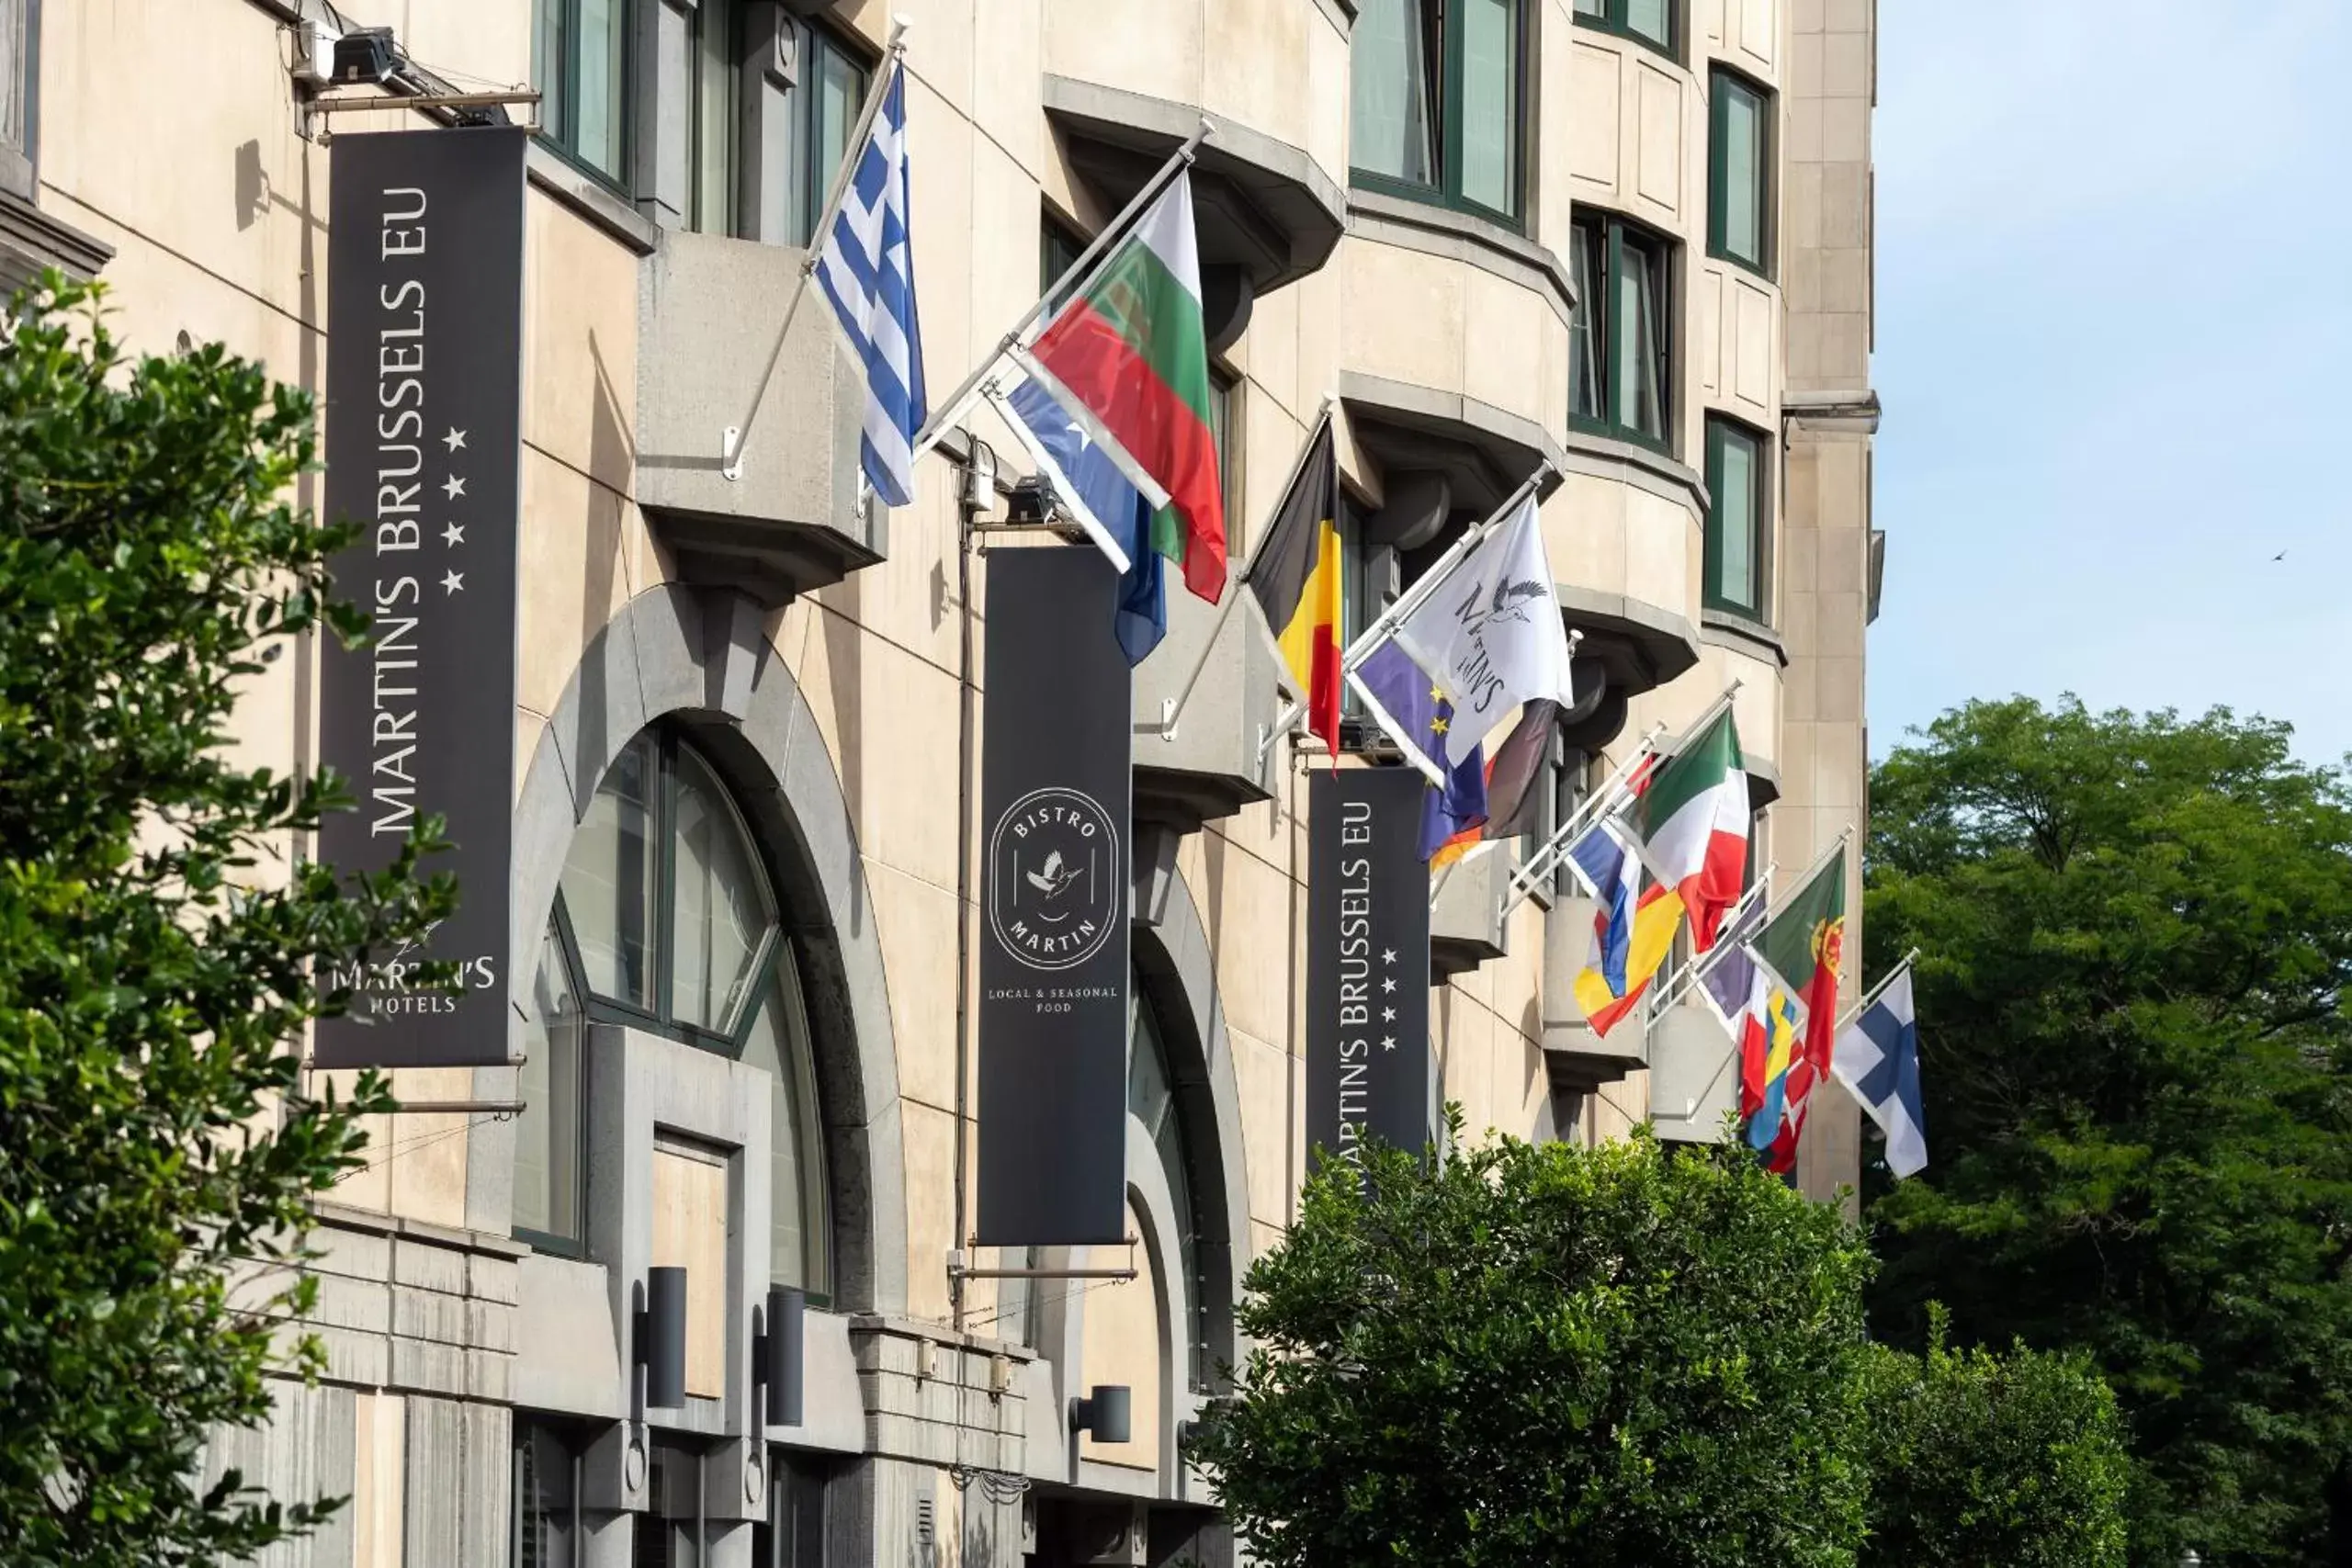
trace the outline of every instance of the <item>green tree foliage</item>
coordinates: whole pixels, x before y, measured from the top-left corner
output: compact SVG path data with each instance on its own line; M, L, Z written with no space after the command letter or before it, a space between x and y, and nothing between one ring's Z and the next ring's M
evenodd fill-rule
M1875 1350L1870 1379L1872 1482L1862 1568L2121 1568L2127 1560L2124 1502L2132 1472L2113 1393L2082 1359L2016 1348L2007 1355L1946 1347L1939 1313L1924 1358L1884 1347Z
M18 306L0 351L0 1558L14 1565L199 1564L236 1560L317 1517L317 1505L267 1500L232 1474L208 1482L200 1459L213 1424L253 1425L268 1411L267 1369L316 1359L271 1320L301 1312L311 1294L281 1268L231 1294L240 1269L296 1259L310 1222L305 1201L356 1162L356 1112L389 1103L372 1078L344 1103L305 1095L296 1052L318 1007L312 965L384 953L448 910L451 889L413 881L413 858L354 886L286 854L318 822L325 784L242 765L227 748L232 695L307 626L357 631L356 614L324 603L326 555L345 536L315 526L286 499L312 456L311 400L213 346L175 358L127 359L107 330L93 295L53 276Z
M1670 1152L1645 1134L1596 1150L1503 1141L1452 1158L1432 1174L1395 1150L1369 1154L1362 1192L1350 1177L1320 1176L1306 1189L1297 1224L1250 1269L1240 1325L1255 1343L1232 1400L1211 1408L1189 1452L1215 1476L1223 1506L1261 1562L1281 1568L1402 1563L1495 1568L1555 1563L1581 1568L1845 1568L1855 1561L1867 1485L1861 1284L1871 1264L1857 1231L1732 1152Z
M1872 1296L1873 1325L1891 1337L1919 1344L1930 1297L1948 1302L1960 1341L2083 1351L2120 1395L2142 1472L2132 1502L2134 1562L2168 1565L2188 1546L2217 1565L2335 1562L2352 1547L2352 1121L2346 1071L2352 1046L2352 797L2342 772L2297 764L2284 727L2216 711L2195 722L2018 701L1973 704L1947 715L1874 771L1866 928L1878 964L1916 944L1926 1121L1934 1162L1921 1178L1874 1194L1867 1211L1886 1263Z

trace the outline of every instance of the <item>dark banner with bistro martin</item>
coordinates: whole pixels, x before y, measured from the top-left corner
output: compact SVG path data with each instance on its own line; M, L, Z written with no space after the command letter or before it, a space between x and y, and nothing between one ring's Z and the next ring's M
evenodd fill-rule
M1418 850L1425 780L1412 768L1320 769L1311 777L1307 964L1307 1137L1321 1156L1360 1163L1367 1136L1419 1153L1430 1135L1429 874Z
M1129 667L1113 636L1118 573L1097 549L1073 547L1001 549L989 557L981 801L983 937L979 963L978 1240L984 1246L1113 1245L1125 1239L1132 728Z
M371 642L352 650L326 638L321 681L321 757L345 778L357 809L330 816L320 834L319 856L342 873L381 870L421 820L437 814L454 848L427 865L457 878L458 907L420 949L373 955L366 973L337 977L356 987L350 1014L319 1024L315 1058L320 1066L497 1065L508 1061L509 896L515 667L525 130L479 128L345 135L333 141L328 283L324 514L362 531L334 565L335 592L374 616ZM457 966L454 988L415 986L417 966L435 960Z

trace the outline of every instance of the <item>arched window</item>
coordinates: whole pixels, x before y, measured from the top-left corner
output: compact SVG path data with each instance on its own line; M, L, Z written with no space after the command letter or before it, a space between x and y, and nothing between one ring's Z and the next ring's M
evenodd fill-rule
M1131 972L1131 1013L1128 1110L1151 1138L1170 1196L1178 1235L1177 1269L1188 1299L1190 1354L1182 1370L1189 1388L1199 1389L1206 1384L1206 1284L1201 1266L1197 1190L1193 1177L1191 1146L1165 1049L1164 1035L1141 972Z
M672 730L641 732L612 763L571 842L533 982L517 1145L514 1208L516 1234L551 1251L580 1252L584 1215L585 1022L618 1022L730 1057L767 1072L772 1090L771 1269L775 1282L801 1286L821 1299L830 1291L830 1230L810 1038L792 939L784 931L771 882L728 792L701 755Z

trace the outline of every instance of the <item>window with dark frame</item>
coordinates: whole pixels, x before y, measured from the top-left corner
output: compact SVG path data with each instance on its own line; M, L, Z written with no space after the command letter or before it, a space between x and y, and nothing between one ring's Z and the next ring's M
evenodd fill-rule
M730 0L704 0L687 14L692 103L689 118L690 146L686 226L695 232L731 236L739 233L738 175L742 130L740 109L741 67L743 46L742 7Z
M1577 428L1628 439L1671 455L1675 400L1670 243L1646 229L1611 215L1578 217L1572 227L1571 269L1577 300L1570 329L1570 423Z
M0 0L0 192L32 201L36 197L34 164L36 151L39 69L39 0Z
M1524 0L1362 0L1351 43L1351 177L1362 187L1476 213L1517 228L1523 217L1526 73Z
M790 97L787 168L792 188L787 195L787 232L800 245L809 243L832 181L848 151L848 141L862 111L872 72L868 61L831 31L805 20L792 19L799 73Z
M631 84L629 35L634 15L634 0L538 0L533 43L533 80L541 92L539 136L573 163L617 189L627 190L634 96Z
M1635 39L1650 49L1679 61L1680 54L1679 0L1575 0L1574 13L1577 23Z
M754 1523L752 1561L755 1568L823 1568L824 1557L826 1465L821 1459L779 1448L771 1448L765 1517Z
M1770 443L1761 433L1728 419L1710 414L1706 426L1705 479L1711 502L1705 530L1703 599L1704 605L1760 623L1769 621L1771 504Z
M1709 253L1770 277L1773 269L1772 129L1773 95L1736 73L1719 67L1711 71L1709 184Z
M572 1435L557 1423L518 1414L514 1423L509 1568L581 1568L585 1559L581 1530L579 1483L580 1450Z
M770 1277L826 1301L830 1289L830 1214L810 1030L797 953L767 872L728 789L696 750L671 726L641 731L609 767L568 851L534 980L516 1135L514 1232L537 1248L578 1256L584 1237L587 1024L615 1022L761 1067L772 1083Z

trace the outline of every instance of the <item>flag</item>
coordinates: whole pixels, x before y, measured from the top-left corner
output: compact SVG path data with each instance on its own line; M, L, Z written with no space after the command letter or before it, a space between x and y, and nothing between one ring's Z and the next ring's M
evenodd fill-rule
M1912 978L1907 964L1853 1023L1837 1037L1832 1069L1884 1134L1889 1168L1899 1179L1914 1174L1928 1163L1920 1089Z
M1442 583L1397 626L1394 638L1439 684L1460 717L1447 738L1448 763L1458 762L1512 709L1540 697L1571 704L1568 645L1543 542L1535 499L1531 493L1506 521L1453 568Z
M1023 368L1040 374L1073 411L1097 423L1141 491L1157 487L1167 498L1153 520L1151 547L1182 566L1190 591L1213 604L1222 596L1227 570L1226 532L1217 457L1210 425L1210 387L1189 174L1179 174L1072 296L1062 304L1023 355Z
M1750 821L1747 775L1732 715L1728 708L1651 773L1640 800L1645 856L1657 875L1677 888L1691 923L1694 951L1703 953L1712 948L1722 916L1737 902L1743 890Z
M1750 898L1718 936L1714 951L1699 974L1700 987L1733 1036L1741 1064L1741 1114L1751 1115L1761 1106L1766 1079L1770 983L1767 972L1746 945L1764 925L1765 902L1761 896Z
M815 276L864 370L867 394L859 457L864 474L876 495L890 507L906 507L912 497L912 440L928 419L909 225L910 204L902 69L894 62L866 141L854 154L854 172L822 242Z
M1461 858L1477 840L1488 813L1486 773L1480 754L1475 750L1450 773L1445 786L1430 785L1425 791L1419 852L1435 869Z
M1434 787L1444 788L1452 782L1453 768L1443 761L1443 739L1451 727L1452 710L1441 688L1395 642L1382 641L1347 677L1374 719L1398 746L1406 761L1422 773Z
M1154 501L1135 488L1085 423L1039 379L1023 377L1009 391L995 389L989 396L1014 434L1054 486L1057 500L1123 574L1114 628L1130 666L1137 664L1161 641L1167 626L1161 559L1147 547Z
M1589 829L1569 846L1566 862L1598 905L1588 961L1574 983L1574 991L1595 1032L1604 1035L1634 1009L1670 950L1681 909L1674 891L1644 875L1642 863L1612 825L1605 820Z
M1780 1136L1772 1146L1772 1169L1792 1169L1811 1093L1831 1068L1845 919L1846 858L1842 844L1812 877L1767 923L1752 947L1756 955L1791 996L1802 1032L1787 1072L1783 1117Z
M1338 469L1332 428L1326 419L1307 446L1265 539L1244 579L1257 598L1304 701L1307 730L1325 740L1331 755L1338 755L1341 698L1341 553L1338 532Z
M1484 836L1497 841L1534 831L1541 826L1544 791L1540 785L1548 782L1545 767L1550 762L1560 705L1547 696L1532 701L1522 708L1521 716L1488 764L1487 781L1489 815Z
M1815 1065L1816 1076L1828 1070L1833 1043L1845 918L1846 857L1842 844L1810 879L1765 925L1753 945L1753 952L1792 996L1804 1015L1804 1058Z
M1804 1105L1802 1097L1792 1100L1792 1077L1803 1066L1796 1054L1802 1021L1799 1006L1786 992L1766 982L1758 1032L1761 1062L1754 1111L1748 1111L1747 1140L1751 1148L1770 1154L1768 1168L1785 1171L1793 1168L1793 1151L1802 1131Z

